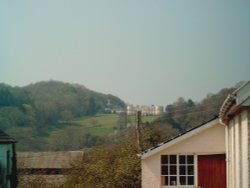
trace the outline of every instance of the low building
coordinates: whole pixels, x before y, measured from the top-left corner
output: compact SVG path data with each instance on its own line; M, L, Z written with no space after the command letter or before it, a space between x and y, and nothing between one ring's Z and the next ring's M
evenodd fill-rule
M65 180L65 173L70 169L72 164L77 161L80 161L83 157L83 151L61 151L59 152L18 152L17 155L17 162L18 172L21 178L27 181L28 180L36 179L36 177L47 177L43 179L45 179L50 183L54 183L58 185L62 184Z
M15 145L16 141L8 135L1 130L0 131L0 187L3 188L15 188L17 187L17 183L16 158Z
M144 105L140 105L134 106L132 105L128 105L126 110L127 114L128 115L135 115L137 111L141 111L142 116L155 115L162 115L164 113L164 109L163 106L155 105L148 106Z
M164 113L164 109L163 106L156 105L155 107L154 105L154 115L162 115Z
M141 156L142 174L142 188L157 188L174 187L179 188L183 187L187 188L202 187L225 188L226 184L226 173L225 152L226 154L225 145L225 127L219 123L219 119L217 118L192 129L178 136L144 152Z

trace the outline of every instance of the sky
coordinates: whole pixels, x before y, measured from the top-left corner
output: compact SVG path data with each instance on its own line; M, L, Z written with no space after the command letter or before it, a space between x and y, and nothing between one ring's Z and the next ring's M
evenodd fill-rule
M211 0L207 1L197 0L100 0L2 0L0 4L0 82L15 86L23 86L41 81L55 80L64 82L81 84L92 90L107 94L111 94L119 97L129 104L164 105L171 104L180 97L200 101L209 93L217 93L221 88L231 87L240 81L249 80L250 72L250 0Z

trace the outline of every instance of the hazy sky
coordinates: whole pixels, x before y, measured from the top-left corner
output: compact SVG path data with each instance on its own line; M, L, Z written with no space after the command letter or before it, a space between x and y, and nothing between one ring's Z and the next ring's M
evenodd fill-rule
M98 0L1 0L0 5L0 81L13 86L22 86L39 81L50 80L57 80L72 83L79 83L90 89L104 93L109 93L118 96L126 102L136 104L158 104L165 105L173 102L179 97L190 98L197 102L205 97L207 93L215 93L222 88L234 86L237 82L250 79L250 0L244 0L147 0Z

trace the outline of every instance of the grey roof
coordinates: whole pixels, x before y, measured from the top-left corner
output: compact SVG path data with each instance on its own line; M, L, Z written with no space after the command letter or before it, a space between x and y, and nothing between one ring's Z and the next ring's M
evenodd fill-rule
M81 151L60 151L58 152L17 152L17 164L18 168L31 168L36 169L36 168L40 169L45 168L57 168L61 169L66 168L70 168L72 163L73 163L82 159L85 152Z
M0 131L0 143L16 143L16 140L11 137L1 130Z

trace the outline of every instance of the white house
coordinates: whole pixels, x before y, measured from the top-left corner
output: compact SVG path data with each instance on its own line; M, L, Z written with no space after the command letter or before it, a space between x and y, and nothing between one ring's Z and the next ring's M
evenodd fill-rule
M226 171L225 152L226 154L225 145L225 127L219 123L219 119L217 118L190 130L170 140L144 152L141 157L142 161L142 188L162 188L166 187L191 188L199 187L206 188L226 188Z
M186 132L172 139L146 151L141 155L142 175L142 188L227 188L250 188L250 98L250 80L230 95L224 102L220 110L219 117Z
M250 152L250 127L249 129L250 123L250 80L230 95L228 97L224 102L221 108L220 113L220 120L222 124L226 125L226 140L227 162L227 188L246 188L250 187Z

